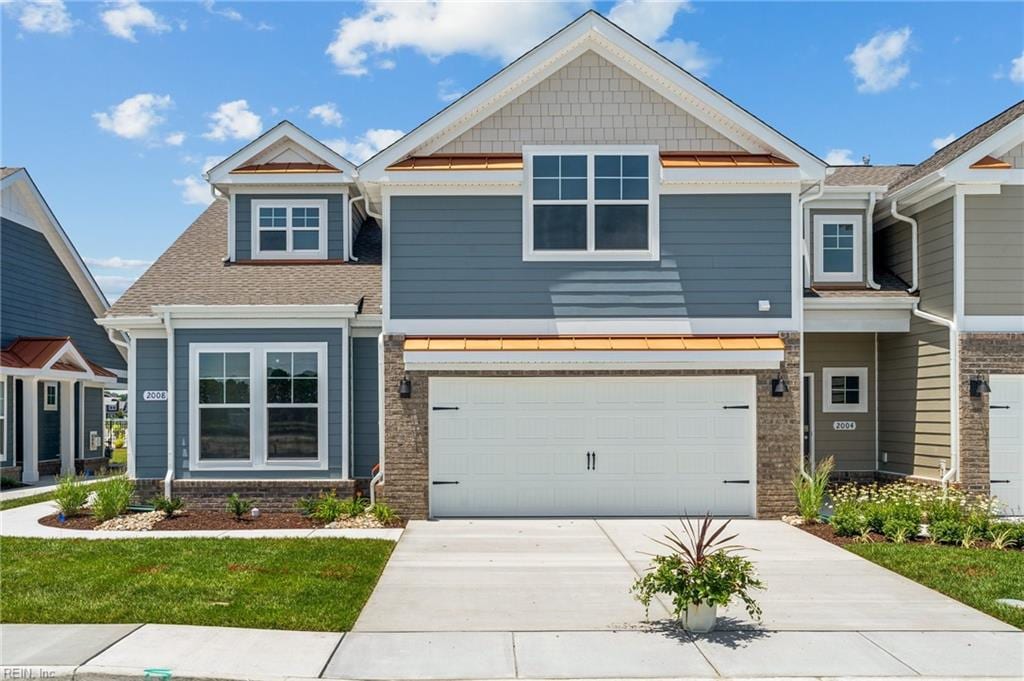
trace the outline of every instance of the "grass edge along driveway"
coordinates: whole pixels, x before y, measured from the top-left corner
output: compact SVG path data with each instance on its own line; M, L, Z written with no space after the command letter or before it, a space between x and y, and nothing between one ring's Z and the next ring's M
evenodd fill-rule
M1024 550L997 550L986 548L967 548L920 543L895 544L891 543L854 543L844 547L857 555L1016 627L1024 629L1024 610L996 603L996 599L1009 598L1024 599Z
M0 622L14 623L158 623L337 632L350 630L373 590L394 546L394 541L367 539L307 538L263 539L173 538L107 540L9 538L0 538Z

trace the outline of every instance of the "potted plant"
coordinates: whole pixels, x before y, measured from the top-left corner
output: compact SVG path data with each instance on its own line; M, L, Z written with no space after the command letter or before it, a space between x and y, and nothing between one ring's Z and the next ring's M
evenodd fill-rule
M717 623L717 608L726 606L735 598L742 600L750 617L759 620L761 616L761 609L751 595L751 591L764 588L751 562L735 552L743 547L729 544L737 535L722 536L730 521L725 522L716 528L710 514L699 521L689 519L681 520L684 533L682 537L669 529L663 540L653 540L671 551L666 555L652 554L652 565L648 572L636 580L632 588L635 597L649 610L651 600L660 593L671 597L673 614L687 632L706 633L712 631Z

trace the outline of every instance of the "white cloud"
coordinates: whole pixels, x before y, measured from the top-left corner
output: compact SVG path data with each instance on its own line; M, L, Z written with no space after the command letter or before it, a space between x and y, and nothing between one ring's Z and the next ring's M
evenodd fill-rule
M73 26L73 22L65 4L62 0L30 0L10 4L11 11L17 18L19 25L24 31L38 33L63 34L69 34Z
M355 140L351 141L346 138L331 140L325 140L325 144L344 157L355 163L361 163L392 143L404 135L404 131L393 129L369 129Z
M164 139L164 143L170 146L181 146L184 142L187 136L184 132L179 131L168 134Z
M181 199L185 204L208 205L214 200L208 184L200 177L191 175L180 179L173 180L173 184L181 187Z
M143 6L136 0L117 0L106 5L107 9L102 12L100 16L109 33L117 37L134 42L136 41L135 29L144 29L154 33L160 33L169 31L170 27L164 19L148 8Z
M85 257L85 263L91 267L107 269L136 269L148 267L151 263L151 261L136 259L127 259L115 256L104 258L95 258Z
M208 132L203 134L205 138L218 141L230 139L249 140L259 135L263 128L261 119L258 115L249 110L247 100L241 99L223 103L218 108L216 112L210 114L211 123Z
M858 92L875 94L894 88L909 74L910 67L903 57L909 45L911 33L909 26L897 30L877 32L867 43L859 44L846 58L852 65L852 71L856 79Z
M243 16L238 11L232 8L226 8L220 9L215 6L215 0L202 0L201 5L208 13L221 16L232 21L243 21Z
M397 64L393 59L382 59L376 62L377 68L381 70L392 70L396 68Z
M372 56L391 61L382 56L400 48L412 48L435 60L457 53L462 53L510 61L534 46L577 16L585 5L581 3L556 3L534 2L464 3L457 0L439 0L427 3L396 3L372 0L358 16L342 19L326 52L339 70L350 75L363 75L369 71L368 59Z
M465 92L460 88L456 87L454 80L450 78L446 78L438 83L438 97L442 102L449 103L454 101L462 96Z
M110 108L108 112L95 112L93 116L100 128L126 139L143 139L148 137L165 119L158 113L174 105L170 95L158 95L150 93L141 93L129 98Z
M826 164L831 165L858 165L859 163L852 158L852 150L839 148L840 149L830 149L824 159Z
M328 102L312 107L309 111L310 118L318 118L324 125L333 126L342 126L343 118L336 105L332 102Z
M1022 51L1021 55L1011 60L1011 64L1009 72L1009 76L1010 80L1016 83L1024 83L1024 51Z
M675 38L665 38L679 12L693 12L692 4L684 1L660 2L644 2L633 0L622 0L609 11L608 18L628 32L649 45L688 71L698 76L706 76L715 60L703 51L698 42Z
M950 134L946 136L934 138L931 142L931 146L933 150L938 150L946 146L955 140L958 137L954 134Z

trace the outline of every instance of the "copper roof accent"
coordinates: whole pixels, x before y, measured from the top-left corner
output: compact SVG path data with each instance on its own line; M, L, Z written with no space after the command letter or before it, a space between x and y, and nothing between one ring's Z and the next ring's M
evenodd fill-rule
M540 336L533 337L511 336L507 337L407 337L404 343L404 351L627 351L681 351L784 350L783 340L776 336Z
M664 152L660 155L663 168L762 168L779 167L792 168L797 166L795 162L769 154L712 153L708 152Z
M474 170L521 170L523 166L523 159L521 154L497 154L481 155L455 154L449 155L415 156L407 158L388 167L387 171L451 171Z
M1012 164L1003 160L986 155L971 165L969 169L995 169L999 170L1012 168Z
M6 348L0 349L0 366L10 368L35 369L43 369L48 364L55 354L59 352L69 343L74 347L72 337L18 337ZM116 375L82 355L90 370L98 376L116 378ZM51 366L53 370L85 373L83 368L62 360L58 360Z
M331 173L342 172L333 166L325 164L319 164L304 162L272 162L274 163L255 164L242 166L231 171L232 174L286 173Z

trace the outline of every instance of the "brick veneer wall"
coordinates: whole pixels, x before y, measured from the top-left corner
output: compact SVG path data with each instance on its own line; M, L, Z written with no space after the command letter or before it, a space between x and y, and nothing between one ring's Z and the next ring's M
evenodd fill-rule
M970 396L970 380L972 376L982 376L987 379L992 375L1005 374L1024 374L1024 333L964 333L959 335L960 459L960 478L963 485L969 492L990 494L989 451L989 395L974 398Z
M783 371L791 392L776 399L770 395L771 379L777 375L777 370L633 371L477 371L442 372L444 376L493 377L526 376L667 376L756 375L757 395L757 516L764 518L779 517L795 508L791 480L799 461L801 448L799 347L799 334L784 335L786 347ZM384 344L384 384L385 482L380 489L382 496L404 519L422 519L428 516L429 475L428 470L429 378L431 372L405 371L403 356L404 336L386 336ZM398 397L399 382L407 374L412 383L412 397L405 399Z
M236 492L244 499L252 501L256 507L265 512L283 512L294 511L296 501L303 496L315 496L321 491L335 490L339 498L352 497L355 488L352 480L214 480L175 479L172 483L172 495L183 499L186 509L203 510L225 510L227 496ZM163 495L163 481L154 479L136 479L136 501L147 504L155 497Z

